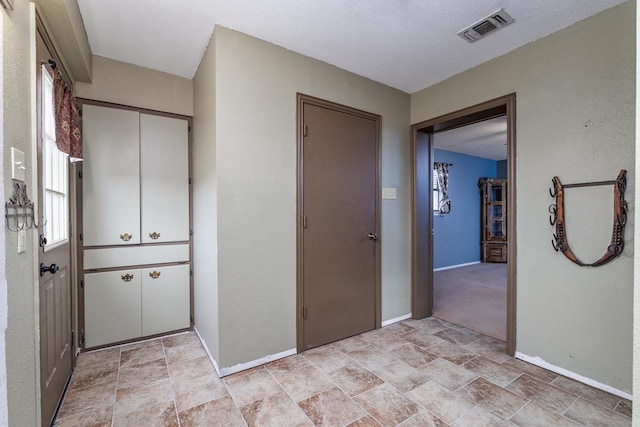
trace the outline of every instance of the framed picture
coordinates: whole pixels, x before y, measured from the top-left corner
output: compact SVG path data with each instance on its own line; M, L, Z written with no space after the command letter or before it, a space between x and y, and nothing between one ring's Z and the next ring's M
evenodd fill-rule
M14 7L14 0L0 0L0 3L7 9L13 9Z

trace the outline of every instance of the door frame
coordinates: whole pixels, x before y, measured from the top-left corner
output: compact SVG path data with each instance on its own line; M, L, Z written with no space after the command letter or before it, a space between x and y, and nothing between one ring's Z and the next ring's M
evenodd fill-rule
M381 126L381 116L361 110L300 93L297 93L296 128L297 150L296 160L297 164L296 237L296 312L297 352L303 351L304 335L303 320L303 306L304 302L303 285L303 262L304 258L303 247L303 203L304 189L303 174L304 170L303 153L304 127L303 109L305 104L317 106L360 117L375 121L376 125L376 142L375 147L376 151L375 214L375 226L378 236L375 260L376 267L375 300L375 328L379 329L381 325L381 254L382 250L381 239Z
M56 63L56 67L67 84L72 86L72 82L63 64L37 8L35 15L36 33L36 92L36 156L37 184L33 187L37 189L37 210L41 209L44 202L41 196L44 191L42 169L43 156L42 137L42 112L41 95L41 84L40 67L52 58ZM75 368L77 359L77 314L75 304L77 297L76 287L77 283L76 262L73 255L76 249L74 235L75 231L74 212L76 203L72 176L74 164L68 161L67 166L67 193L69 262L67 268L69 292L68 302L69 302L68 313L71 332L70 346L71 370L53 414L54 419L59 409ZM37 370L38 380L37 385L38 389L37 393L39 401L38 413L42 425L48 425L51 420L44 419L43 404L42 347L40 338L37 338L37 353L38 357ZM34 259L34 268L37 280L40 268L39 263L43 249L39 244L39 236L43 231L40 226L36 234L34 246L38 254ZM38 299L36 310L37 319L35 323L36 337L41 337L40 297L40 279L38 281L36 292ZM44 221L44 217L40 217L40 222ZM44 56L39 53L41 49L46 50L41 52Z
M511 356L515 355L516 341L516 264L517 257L516 228L516 94L512 93L492 100L417 123L411 126L412 190L412 318L417 319L433 316L433 231L432 197L417 197L421 194L431 194L432 189L433 149L433 133L463 126L506 114L507 124L507 174L508 178L507 223L508 240L507 245L507 310L506 353ZM426 235L426 239L418 238Z

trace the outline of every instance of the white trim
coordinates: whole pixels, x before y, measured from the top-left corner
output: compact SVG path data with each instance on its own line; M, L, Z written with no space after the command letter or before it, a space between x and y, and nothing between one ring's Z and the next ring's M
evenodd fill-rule
M409 313L402 316L387 320L382 322L381 326L383 327L399 322L403 320L409 319L412 317L412 313Z
M209 349L196 327L194 327L194 331L197 335L200 341L206 352L206 353L210 360L219 377L221 377L220 370L218 366L217 361L213 357Z
M217 361L215 359L210 352L206 344L196 327L193 328L203 346L218 375L220 378L242 371L265 364L269 362L293 355L297 353L297 349L291 349L272 355L268 355L262 358L248 362L239 364L226 368L219 368Z
M248 362L235 365L231 367L225 368L220 368L220 377L223 377L242 371L258 366L265 364L269 362L293 355L297 354L297 349L292 349L288 350L272 355L268 355L262 358L258 359Z
M534 356L529 356L519 352L516 352L514 357L534 365L575 380L590 386L632 401L633 399L633 395L610 386L557 366L550 364L540 357Z
M482 263L480 262L482 261L474 261L476 262L472 262L455 265L444 267L438 268L433 270L434 272L439 271L457 268L473 265Z

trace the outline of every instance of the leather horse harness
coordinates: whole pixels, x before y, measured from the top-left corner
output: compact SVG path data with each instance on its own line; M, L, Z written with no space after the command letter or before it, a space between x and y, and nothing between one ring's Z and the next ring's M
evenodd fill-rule
M624 198L624 194L626 187L626 170L621 170L615 181L606 181L577 184L562 185L562 184L557 176L553 177L554 192L550 191L551 196L556 198L556 203L549 206L549 211L551 214L550 221L551 225L555 227L554 239L552 243L554 249L561 252L570 260L580 266L589 266L596 267L607 263L622 253L624 246L624 231L627 219L627 203ZM564 192L564 188L604 185L609 185L614 184L614 207L613 228L610 245L608 246L606 252L599 259L592 263L585 263L579 260L570 247L567 238L565 221Z

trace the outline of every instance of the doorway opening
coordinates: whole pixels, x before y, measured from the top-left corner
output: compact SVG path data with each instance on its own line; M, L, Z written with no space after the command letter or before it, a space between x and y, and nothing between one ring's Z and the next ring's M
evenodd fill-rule
M495 118L440 132L434 132L433 139L434 166L433 175L433 217L434 297L433 316L506 342L506 274L507 270L506 247L508 236L506 229L506 196L505 191L508 181L506 166L507 152L507 129L506 114ZM443 195L446 189L447 201L443 203Z
M412 311L414 319L435 316L505 341L507 354L515 354L516 272L515 194L515 93L477 105L416 124L412 126L413 182L413 208ZM488 307L483 308L477 303L483 292ZM482 133L486 136L482 142L469 139Z

